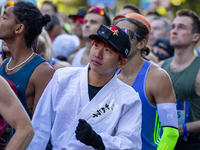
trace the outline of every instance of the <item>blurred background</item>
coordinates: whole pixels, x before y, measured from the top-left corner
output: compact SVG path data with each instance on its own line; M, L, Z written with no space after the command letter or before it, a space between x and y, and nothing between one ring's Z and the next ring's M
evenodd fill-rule
M134 4L140 8L144 13L145 15L145 12L149 7L151 3L155 1L156 0L48 0L51 1L58 6L58 10L59 12L64 14L67 16L70 14L76 14L79 8L94 6L104 7L105 8L106 7L109 12L111 16L115 16L122 8L125 4L129 3L130 4ZM200 15L200 0L169 0L170 3L172 7L172 11L175 12L180 9L187 8L193 10L199 15ZM166 10L162 7L158 7L157 10L160 14L164 15L166 14ZM37 0L37 4L40 9L41 7L41 5L44 0ZM160 0L160 2L161 4L163 0ZM5 0L1 0L2 3Z
M109 13L110 13L111 17L117 15L117 12L119 12L125 4L133 4L137 6L142 10L143 14L148 10L150 5L156 1L159 1L160 5L161 3L160 7L157 7L157 11L164 16L166 15L166 11L164 7L162 7L162 2L163 4L166 0L48 0L48 1L52 1L56 6L57 4L58 11L64 15L68 16L70 14L76 14L79 8L88 8L91 6L98 6L102 8L106 8ZM171 5L172 12L174 13L178 10L180 9L187 8L193 10L199 15L200 15L200 0L167 0L168 1ZM35 0L37 1L37 5L40 9L43 2L46 0ZM0 0L0 6L4 4L7 1L5 0Z

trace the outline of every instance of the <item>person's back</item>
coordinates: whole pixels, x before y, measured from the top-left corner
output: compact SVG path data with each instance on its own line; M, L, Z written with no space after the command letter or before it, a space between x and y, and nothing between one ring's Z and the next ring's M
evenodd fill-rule
M200 130L199 126L200 118L200 107L199 103L200 95L200 89L198 85L200 84L200 58L194 54L194 48L200 37L200 23L199 18L196 13L190 10L184 9L186 10L181 10L176 13L176 17L173 22L172 27L171 33L170 40L171 45L175 48L174 57L166 60L160 63L160 66L168 72L172 81L173 87L175 91L177 102L179 129L180 137L178 141L175 150L185 150L192 149L196 150L200 148Z

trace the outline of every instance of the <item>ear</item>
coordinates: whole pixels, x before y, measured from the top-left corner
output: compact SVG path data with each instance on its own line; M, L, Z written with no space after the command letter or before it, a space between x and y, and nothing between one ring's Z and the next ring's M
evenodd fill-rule
M147 43L146 39L142 39L141 41L138 41L137 45L137 49L141 50L142 49L145 47Z
M117 69L122 68L125 64L126 66L127 60L128 59L123 59L125 60L120 60L117 65L116 67Z
M196 41L197 43L200 37L200 34L198 33L194 33L193 36L193 40L192 41L196 43Z
M23 32L25 28L24 24L17 24L16 27L15 32L16 34L20 34L23 33Z

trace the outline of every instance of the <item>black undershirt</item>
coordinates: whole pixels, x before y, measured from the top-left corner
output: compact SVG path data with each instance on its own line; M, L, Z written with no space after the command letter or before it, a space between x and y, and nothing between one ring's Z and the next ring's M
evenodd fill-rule
M102 87L99 87L93 86L89 84L88 85L88 90L90 101L91 101L96 94L100 91Z

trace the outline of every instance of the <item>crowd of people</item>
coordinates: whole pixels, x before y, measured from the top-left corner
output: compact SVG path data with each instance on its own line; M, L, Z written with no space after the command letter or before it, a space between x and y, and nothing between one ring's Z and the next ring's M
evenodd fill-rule
M1 51L0 64L0 150L80 150L84 149L113 150L200 150L200 60L198 46L200 35L200 22L199 17L193 10L183 9L176 12L174 17L168 0L164 0L162 4L154 1L145 15L136 5L127 4L113 17L103 8L95 6L79 9L76 14L72 14L64 17L58 10L56 5L50 1L44 1L40 10L37 6L36 0L9 0L1 7L0 28ZM166 16L161 15L155 10L159 5L163 5L167 12Z

